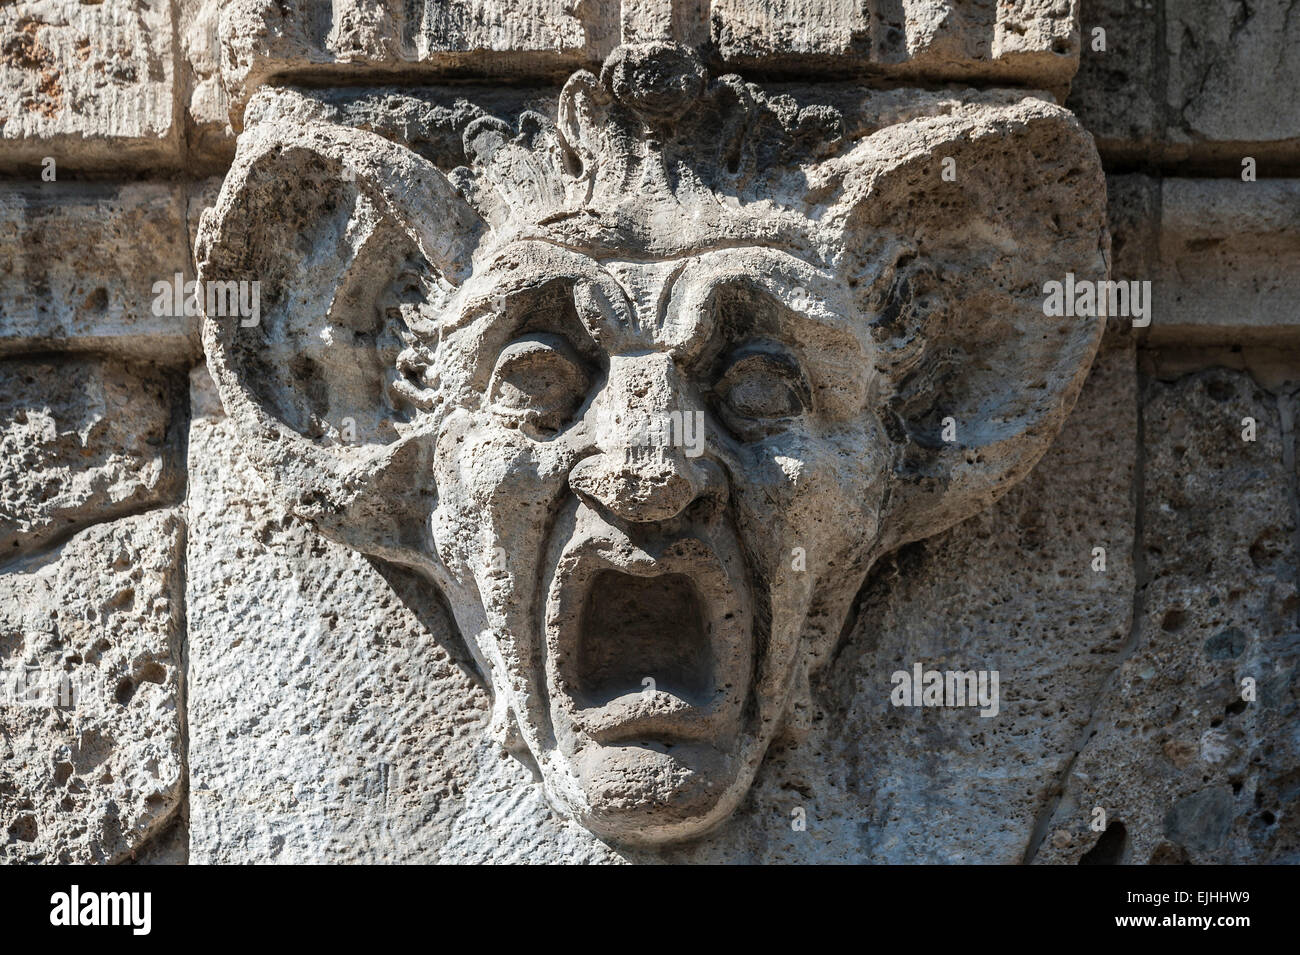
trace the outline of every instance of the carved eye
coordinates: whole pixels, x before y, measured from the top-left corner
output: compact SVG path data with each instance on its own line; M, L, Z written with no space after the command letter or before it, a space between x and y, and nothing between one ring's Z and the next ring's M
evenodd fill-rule
M724 371L714 389L721 402L723 416L731 427L747 439L775 430L783 421L799 416L806 409L808 391L797 365L792 358L782 353L757 347L740 351Z
M581 360L569 345L559 335L537 334L517 340L503 350L494 370L489 388L491 408L536 439L551 438L566 425L582 402L590 387L589 376Z

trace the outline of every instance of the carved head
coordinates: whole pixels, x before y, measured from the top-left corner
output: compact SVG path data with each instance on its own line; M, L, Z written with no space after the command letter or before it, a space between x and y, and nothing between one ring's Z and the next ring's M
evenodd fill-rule
M251 123L216 206L204 217L199 252L201 281L260 280L263 321L256 327L209 315L204 345L225 404L270 484L333 539L417 570L441 590L494 692L493 730L504 745L535 762L553 805L605 838L646 844L693 836L725 818L743 798L775 733L797 729L808 708L809 678L832 654L856 593L877 557L975 513L1025 474L1045 450L1074 401L1102 333L1097 320L1043 316L1041 285L1056 276L1105 273L1104 184L1092 142L1064 109L1022 94L861 93L833 108L770 95L732 75L710 80L694 56L669 44L619 48L598 76L580 71L563 87L555 120L525 112L513 125L469 109L462 118L463 164L444 172L403 144L318 118Z

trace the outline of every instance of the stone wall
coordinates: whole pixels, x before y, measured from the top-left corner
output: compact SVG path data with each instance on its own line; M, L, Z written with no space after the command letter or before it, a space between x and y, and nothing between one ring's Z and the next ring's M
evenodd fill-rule
M254 0L20 0L0 6L0 662L0 859L6 862L693 861L1108 863L1300 862L1299 553L1295 418L1300 375L1300 27L1284 0L1239 4L1158 0L871 0L785 0L336 2L323 17L316 4ZM457 166L466 114L534 109L553 118L560 85L628 43L670 40L694 50L714 76L733 71L804 102L843 101L861 87L890 90L899 116L931 93L966 103L1000 88L1065 104L1094 137L1106 174L1111 277L1151 283L1149 321L1112 318L1086 384L1056 441L1024 480L968 521L890 552L874 566L798 720L778 735L734 817L701 838L657 849L606 841L551 808L536 770L492 741L493 688L442 597L414 572L337 543L272 493L204 366L201 319L155 287L195 279L198 232L247 127L331 116ZM890 706L890 675L914 664L1000 673L1000 713Z

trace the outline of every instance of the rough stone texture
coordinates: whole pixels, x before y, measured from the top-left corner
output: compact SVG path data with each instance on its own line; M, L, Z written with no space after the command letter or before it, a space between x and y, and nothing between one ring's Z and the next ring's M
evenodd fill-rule
M179 445L183 432L176 414L176 380L147 367L124 366L94 358L52 357L42 360L19 358L0 359L0 560L8 560L90 525L180 499L184 481Z
M1300 179L1245 182L1231 180L1164 179L1161 189L1159 264L1154 290L1157 311L1151 329L1152 341L1225 340L1250 343L1300 340Z
M1075 112L1094 137L1105 159L1134 160L1160 149L1164 135L1162 94L1157 71L1164 61L1158 9L1164 0L1080 0L1080 65L1066 105ZM1105 50L1095 50L1094 29L1104 29Z
M1300 833L1294 813L1300 769L1296 678L1300 647L1297 629L1294 464L1289 404L1284 419L1278 401L1242 372L1215 368L1170 381L1150 381L1144 399L1145 469L1138 630L1099 710L1090 738L1070 771L1038 862L1075 862L1097 845L1098 835L1089 828L1095 807L1103 808L1113 836L1091 861L1126 862L1300 862ZM1244 416L1258 423L1255 442L1241 440ZM1255 680L1255 700L1243 700L1243 678Z
M1184 171L1209 170L1229 172L1248 154L1260 161L1262 174L1295 174L1300 168L1300 103L1293 93L1300 84L1300 19L1294 18L1291 0L1253 0L1249 3L1227 3L1211 0L1081 0L1081 61L1068 104L1097 138L1098 147L1108 160L1184 163ZM1106 51L1092 49L1094 27L1106 29Z
M1140 175L1109 176L1109 216L1112 235L1112 266L1115 277L1152 283L1153 313L1144 339L1153 345L1295 345L1300 342L1300 179L1275 179L1244 182L1234 178L1218 179L1157 178Z
M813 792L830 793L814 800L824 855L864 862L917 863L1017 863L1029 854L1039 816L1069 760L1130 631L1134 574L1131 560L1134 505L1129 492L1135 473L1136 381L1132 343L1121 338L1099 356L1080 401L1058 440L1029 478L989 510L929 541L906 548L874 573L857 605L857 622L828 671L818 699L819 763L803 773ZM1000 671L1001 711L988 719L971 709L900 709L889 705L890 675L918 663L938 669ZM1094 547L1105 547L1105 571L1094 570Z
M0 6L0 170L38 173L44 156L75 169L111 167L116 170L175 166L180 158L180 131L176 120L172 5L169 0L106 0L93 4L63 2L59 0L20 0Z
M311 115L309 103L257 105L216 204L203 217L196 248L203 283L260 283L267 305L255 327L209 314L204 335L209 364L251 462L283 504L337 542L410 568L442 591L493 692L492 736L538 768L552 806L609 842L646 846L696 837L725 820L742 801L777 731L803 725L812 706L807 683L827 662L867 569L895 548L941 531L993 502L1037 463L1073 404L1103 332L1098 320L1047 315L1041 276L1103 276L1108 242L1099 205L1104 184L1089 139L1062 109L1023 92L864 94L848 114L812 92L772 94L733 75L712 78L687 47L653 43L619 47L597 75L581 70L566 82L552 117L529 111L508 119L453 109L446 124L461 132L464 165L409 127L433 163L382 126L357 129Z
M711 5L710 36L724 63L732 67L827 69L841 73L856 68L897 76L1020 82L1051 88L1065 87L1077 68L1079 51L1075 3L1034 0L1002 0L996 3L965 4L947 0L899 3L846 0L779 0L770 3L751 0L716 0Z
M158 510L83 530L53 553L5 565L0 576L0 662L7 690L0 703L0 862L113 863L127 859L170 823L181 803L183 737L180 644L183 627L182 580L183 525L174 511ZM21 699L13 690L28 668L69 681L62 695L33 693L31 676Z
M481 741L488 701L482 687L470 673L434 592L320 537L312 528L275 506L242 452L240 437L221 410L203 367L195 372L193 422L189 444L187 576L190 806L190 859L194 862L289 862L436 861L456 822Z
M332 5L330 17L309 16L305 0L273 4L265 0L236 0L221 11L222 73L232 100L235 124L252 93L269 79L330 75L337 82L379 78L399 70L406 74L445 77L466 74L555 78L577 67L598 65L620 43L675 41L714 57L716 67L799 71L826 76L862 73L892 78L971 80L1065 90L1079 63L1075 0L1012 0L964 5L948 0L850 2L846 0L717 0L711 4L695 0L589 0L517 0L508 4L481 0L430 0L404 5L391 0L350 0Z
M180 187L162 184L97 184L56 182L37 185L0 185L0 354L70 348L99 350L131 357L190 361L198 352L198 316L155 315L153 284L159 281L173 282L177 272L187 281L195 277L186 229L186 196Z
M1170 139L1179 146L1194 148L1201 144L1284 145L1290 150L1300 149L1300 106L1294 94L1300 86L1300 20L1295 18L1292 0L1257 0L1251 3L1227 4L1210 0L1189 0L1165 5L1166 48L1168 52L1166 101L1171 115ZM1217 151L1227 154L1232 150L1222 145Z
M219 30L221 9L228 4L227 0L177 0L177 17L180 28L180 43L186 68L186 99L185 120L186 170L191 174L221 171L233 157L235 140L229 117L229 102L221 76L221 52Z
M0 861L195 861L718 862L1297 862L1297 486L1294 421L1300 398L1300 178L1300 62L1299 27L1288 0L1236 4L1194 0L905 0L427 0L19 2L0 4L0 338L0 667L38 664L108 682L104 706L30 707L0 700ZM465 607L510 608L496 569L470 567L467 579L396 569L413 544L471 561L520 514L521 481L485 496L493 454L546 443L554 410L519 408L520 386L549 369L551 343L534 341L494 372L500 340L466 344L463 329L432 364L406 324L447 299L571 321L620 299L634 313L656 299L659 278L644 269L700 237L727 236L733 266L820 315L825 275L785 270L742 246L787 246L836 276L841 242L793 225L810 216L830 225L854 170L895 163L864 195L900 197L848 231L900 234L920 245L921 263L857 238L859 278L882 260L897 265L882 311L904 326L934 314L931 281L987 315L986 278L1029 292L1067 266L1041 263L1049 217L1024 208L1034 172L1092 151L1044 133L1055 121L1023 91L1043 88L1060 101L1078 64L1069 100L1107 161L1111 277L1155 284L1153 327L1133 332L1116 318L1065 430L1028 477L969 521L886 555L856 591L872 555L832 561L842 607L817 607L807 631L818 648L793 668L789 704L733 815L693 842L638 847L601 838L572 818L554 764L536 770L527 714L521 727L499 683L509 664ZM349 489L390 461L397 485L370 499L284 494L311 481L267 481L262 435L224 417L202 370L193 377L194 429L184 436L186 372L201 355L196 318L153 315L153 283L193 269L219 221L246 277L264 279L262 328L222 331L246 346L235 363L259 403L308 383L303 400L271 401L271 415L300 427ZM626 467L577 469L563 491L632 517L717 484L699 460L656 445L623 449ZM621 52L601 79L560 86L579 67L597 73L619 45L673 40L761 86L714 88L675 133L673 81L650 90ZM501 293L485 286L486 236L516 230L613 246L594 270L557 266L600 294L521 296L555 277L553 257ZM408 456L428 398L465 374L450 354L492 356L453 405L469 414L484 391L517 430L463 450ZM973 326L894 411L924 452L950 409L913 399L928 389L969 398L953 418L965 438L970 408L1025 372L1003 367L992 391L952 372L968 356L998 366L988 328ZM914 664L1000 671L1000 714L890 706L891 673ZM793 450L766 436L783 453L775 470L728 458L731 510L778 542L743 554L762 569L790 548L782 522L756 515L747 481L777 495L785 479L824 499L810 442ZM677 385L600 367L601 386L631 384L620 407L591 402L589 431L629 424ZM471 514L455 534L416 541L408 491L430 487L435 462L445 509ZM184 780L183 586L188 586L197 760ZM781 311L757 296L722 302L725 325L756 317L769 335ZM826 529L795 515L813 577L829 578ZM947 522L899 511L878 521L901 542ZM615 802L672 788L644 775L605 787ZM242 126L252 130L231 177L242 198L218 197ZM1138 442L1134 339L1145 376L1143 442ZM1011 256L1009 234L1025 248L1023 272L1006 271L989 246ZM820 333L802 341L824 358L852 345ZM663 649L644 632L625 634L629 658ZM880 304L873 291L825 311L854 315ZM389 527L381 558L350 533ZM622 579L623 611L659 612ZM689 560L673 566L702 573L706 603L725 588ZM943 192L939 160L956 157L958 181ZM173 510L184 464L191 474L186 512ZM1259 159L1259 182L1240 182L1244 155ZM834 517L865 540L877 522ZM1258 442L1239 441L1244 415L1258 420ZM1089 825L1099 805L1112 825L1104 840ZM332 309L284 305L282 289ZM507 540L504 573L529 549ZM1240 700L1241 677L1257 679L1257 700ZM45 156L57 160L58 180L40 183ZM1106 547L1107 571L1092 571L1093 546ZM1107 50L1092 50L1092 27L1106 28ZM1005 466L977 448L971 467ZM641 699L641 717L673 719ZM373 305L381 326L352 321ZM1044 447L1058 417L1033 430Z

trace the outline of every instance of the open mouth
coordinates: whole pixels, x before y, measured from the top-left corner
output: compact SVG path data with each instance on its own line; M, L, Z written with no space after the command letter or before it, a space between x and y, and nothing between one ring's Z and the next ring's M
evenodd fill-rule
M695 706L708 705L715 686L709 624L692 580L682 573L643 577L607 569L595 573L578 628L574 671L576 699L581 707L601 707L629 694L664 693Z
M738 730L753 671L753 638L742 557L734 533L702 531L655 541L634 541L584 506L579 506L555 547L546 606L546 676L556 732L575 731L601 744L638 743L714 742Z

